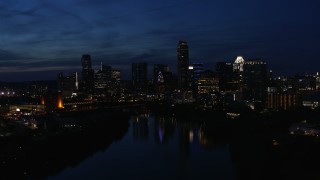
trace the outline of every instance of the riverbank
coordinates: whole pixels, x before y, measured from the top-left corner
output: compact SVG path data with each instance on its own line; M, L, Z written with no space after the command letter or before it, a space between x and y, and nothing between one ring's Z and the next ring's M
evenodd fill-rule
M128 129L129 116L121 112L83 112L71 117L60 117L51 115L47 115L42 117L38 117L37 121L39 122L37 129L30 129L26 128L10 136L0 138L0 163L0 171L2 179L44 179L49 176L55 174L69 166L74 166L82 161L86 158L98 151L106 149L112 142L121 139Z

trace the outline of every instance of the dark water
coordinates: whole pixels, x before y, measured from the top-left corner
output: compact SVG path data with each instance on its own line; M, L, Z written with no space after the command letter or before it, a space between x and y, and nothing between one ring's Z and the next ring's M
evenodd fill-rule
M52 180L61 179L211 179L226 180L235 179L239 180L274 179L320 179L320 174L318 173L320 158L320 138L307 136L291 136L288 132L291 122L298 122L305 117L290 113L278 114L268 116L255 113L245 114L237 119L228 119L220 113L199 114L193 115L187 113L174 116L168 113L131 115L120 111L97 111L74 114L60 117L54 116L48 116L39 119L38 130L13 130L11 126L1 126L1 132L20 132L0 138L0 179L48 179ZM310 124L317 124L317 118Z
M105 150L96 152L74 167L68 167L59 173L48 178L49 180L64 179L235 179L234 165L231 160L228 143L220 142L216 142L205 134L205 124L200 122L178 122L172 117L156 117L152 114L145 114L130 117L128 130L121 139L115 141Z

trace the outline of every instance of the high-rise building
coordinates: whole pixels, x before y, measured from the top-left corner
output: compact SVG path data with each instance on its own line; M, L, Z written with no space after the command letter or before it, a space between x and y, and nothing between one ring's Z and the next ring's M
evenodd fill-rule
M230 91L234 91L235 90L234 79L233 65L231 63L225 62L217 62L216 67L216 71L218 72L219 80L219 87L220 91L226 92Z
M82 65L82 82L81 80L82 85L82 89L85 93L90 94L92 94L94 90L94 70L92 68L91 56L87 54L83 55L82 55L81 61Z
M82 65L82 69L85 70L92 69L92 67L91 56L87 54L83 55L82 56L81 61Z
M197 81L197 94L211 94L209 93L219 92L219 78L218 74L212 71L206 70L208 71L204 71L199 77Z
M192 63L192 65L189 65L188 70L188 89L193 91L194 95L196 95L197 91L198 80L203 72L204 72L204 67L203 63Z
M234 80L235 90L238 91L242 91L243 85L243 77L244 65L245 61L242 56L237 56L237 57L234 63L233 64L233 69L234 75L233 82Z
M148 80L147 77L147 63L139 62L141 63L132 63L132 78L133 86L141 88L142 87L146 87L147 85Z
M94 80L95 94L101 94L105 92L107 87L111 80L111 66L102 65L102 62L100 68L95 74L94 77L95 77Z
M245 61L242 56L237 56L237 57L233 65L233 71L238 72L243 72L243 66Z
M257 60L249 60L244 63L243 70L244 68L243 75L243 85L244 85L243 89L243 93L244 99L249 100L260 101L264 102L266 97L267 91L268 79L268 75L267 64L265 61Z
M272 111L287 110L293 109L298 107L299 97L298 95L292 92L270 92L268 91L266 99L266 108Z
M121 71L118 69L112 69L111 80L110 84L108 86L108 91L112 97L116 98L117 99L121 97L122 88L121 87Z
M189 58L189 50L187 42L183 41L179 41L177 51L177 58L178 62L177 64L177 68L178 74L177 72L178 78L178 87L180 90L184 90L188 88L188 76Z
M158 98L163 98L164 94L168 92L173 90L173 76L171 71L170 73L170 67L169 69L168 65L159 64L155 64L154 66L153 73L154 91L158 96Z
M316 90L319 91L320 89L320 76L318 71L315 76L316 80Z
M207 71L203 71L197 80L196 93L197 105L202 108L207 109L205 108L213 109L211 108L216 107L219 105L221 101L221 97L219 93L219 77L217 73L209 70L205 70Z
M112 69L112 78L111 76L112 81L117 82L119 82L120 84L121 76L121 71L118 69Z
M197 81L201 75L204 71L204 67L203 63L191 63L193 64L189 66L189 78L192 83L195 84L197 83Z
M153 82L156 84L160 82L164 82L164 77L166 73L170 72L170 70L168 66L167 65L159 64L154 64L153 75Z
M72 72L70 76L64 76L63 73L59 73L57 78L58 82L58 89L63 95L63 97L71 97L73 93L76 93L78 89L78 85L77 83L78 81L77 76L77 72L74 72L73 74Z

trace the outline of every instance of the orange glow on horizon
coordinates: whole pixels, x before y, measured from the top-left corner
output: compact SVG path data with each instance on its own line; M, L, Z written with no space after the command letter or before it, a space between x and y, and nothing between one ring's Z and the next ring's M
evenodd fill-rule
M45 105L45 101L43 96L41 99L41 105Z
M58 102L57 107L60 108L64 108L63 105L62 96L60 95L58 95Z

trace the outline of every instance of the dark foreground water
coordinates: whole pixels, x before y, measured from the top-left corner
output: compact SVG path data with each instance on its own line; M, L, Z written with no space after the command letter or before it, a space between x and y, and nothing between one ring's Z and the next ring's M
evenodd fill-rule
M47 179L51 180L70 179L186 179L251 180L262 179L320 179L319 167L320 155L320 137L311 135L320 129L320 113L310 116L298 115L302 113L277 113L271 114L245 113L237 119L228 119L224 114L219 112L183 113L179 115L172 115L168 113L152 114L132 114L120 111L102 111L82 112L60 116L46 116L37 120L39 129L31 130L14 125L16 123L0 124L0 179ZM300 133L294 136L290 131L295 129Z
M73 167L68 167L56 175L49 177L50 180L67 179L228 179L235 179L235 174L233 164L231 160L229 148L227 143L223 143L215 142L207 136L204 131L204 124L200 122L178 122L174 117L156 117L151 114L143 114L130 117L128 130L121 139L115 141L106 149L102 151L98 151L87 158L79 164Z

